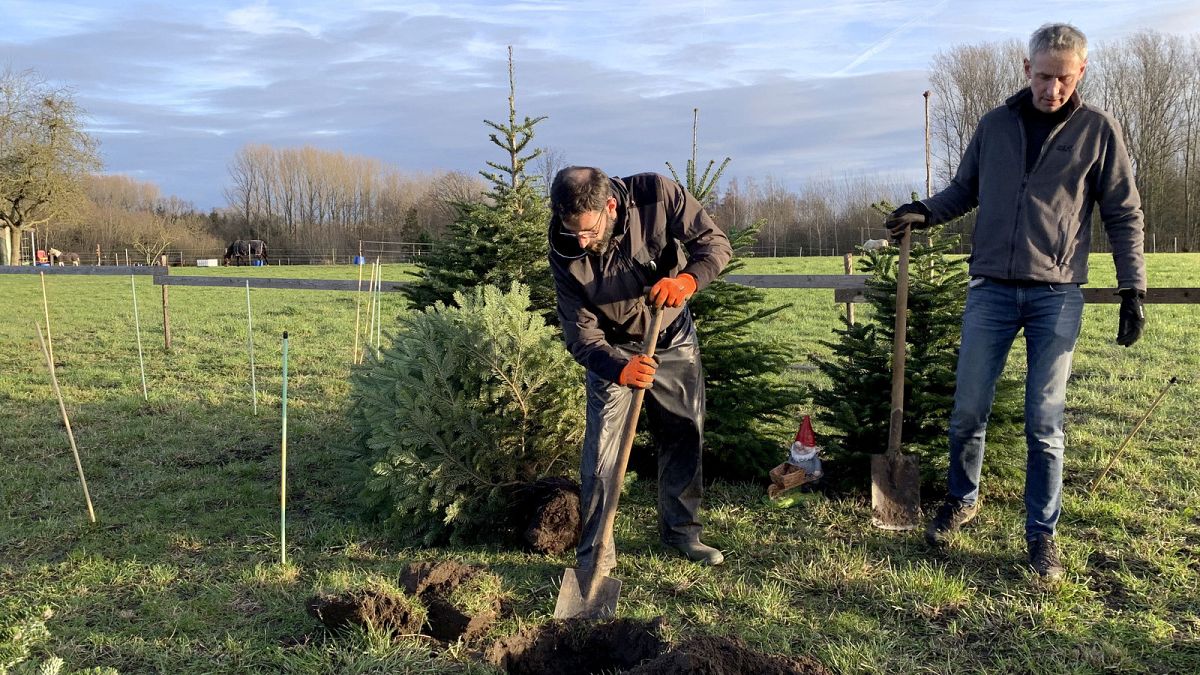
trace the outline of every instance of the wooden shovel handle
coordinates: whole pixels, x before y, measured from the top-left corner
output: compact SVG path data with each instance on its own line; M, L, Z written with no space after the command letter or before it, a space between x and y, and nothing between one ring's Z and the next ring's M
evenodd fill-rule
M897 277L894 341L892 374L891 407L887 453L896 454L900 452L904 402L904 380L905 372L907 309L909 278L909 263L911 243L911 228L906 228L901 241Z
M633 395L622 442L616 462L613 486L613 494L605 502L600 540L593 553L591 569L595 570L606 554L613 546L613 530L618 502L634 440L641 409L646 389L637 389ZM656 351L658 335L661 329L664 311L660 308L654 308L650 332L645 336L643 353L652 358ZM599 575L591 574L588 581L585 597L591 600L598 585L596 582Z

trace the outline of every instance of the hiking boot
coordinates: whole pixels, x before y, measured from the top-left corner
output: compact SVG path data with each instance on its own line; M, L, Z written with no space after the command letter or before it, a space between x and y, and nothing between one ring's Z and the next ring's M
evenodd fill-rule
M1031 568L1042 578L1048 580L1056 580L1061 579L1065 572L1060 560L1059 551L1054 537L1048 534L1041 533L1028 540L1028 561Z
M692 542L672 543L664 542L668 546L677 550L687 558L692 561L705 565L714 566L721 565L724 560L723 554L717 549L706 545L699 541L690 541Z
M941 547L946 545L951 534L957 531L964 525L976 517L979 511L979 502L970 505L960 502L947 499L938 509L935 515L928 524L925 533L925 540L930 546Z

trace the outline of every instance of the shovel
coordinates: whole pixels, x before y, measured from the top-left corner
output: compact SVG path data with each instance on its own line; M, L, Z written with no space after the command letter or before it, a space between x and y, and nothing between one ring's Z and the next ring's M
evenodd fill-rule
M637 389L633 395L622 444L616 461L613 488L614 492L606 502L602 515L601 537L592 555L593 567L589 569L569 568L565 569L554 613L554 619L583 618L603 618L615 615L621 587L621 581L608 576L606 572L599 574L594 573L597 562L604 560L610 550L614 549L613 530L619 497L636 432L637 425L646 389ZM645 339L643 353L650 357L654 356L663 318L663 310L656 307L653 311L652 325Z
M885 453L873 455L871 463L872 493L872 525L882 529L896 531L911 530L917 526L920 513L920 478L917 456L900 454L903 416L909 255L911 246L911 231L906 229L901 241L897 281L890 420L888 445Z

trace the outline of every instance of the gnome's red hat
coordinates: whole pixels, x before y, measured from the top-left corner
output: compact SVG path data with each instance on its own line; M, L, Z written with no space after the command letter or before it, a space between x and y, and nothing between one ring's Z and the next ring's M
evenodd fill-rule
M816 447L816 442L809 414L804 416L801 425L795 437L795 441L800 443L803 447Z

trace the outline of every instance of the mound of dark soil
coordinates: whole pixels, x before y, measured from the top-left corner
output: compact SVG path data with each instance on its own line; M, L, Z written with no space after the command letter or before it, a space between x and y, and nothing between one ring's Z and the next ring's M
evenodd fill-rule
M661 618L653 621L613 620L598 622L583 620L554 621L496 641L488 650L486 656L488 662L510 674L525 675L560 675L566 673L582 675L626 670L661 654L666 645L661 636L663 622Z
M499 597L473 597L473 610L455 601L455 591L486 572L485 568L452 561L442 561L435 563L416 563L409 566L401 573L400 582L407 592L419 598L426 607L428 614L424 633L441 641L450 642L458 640L473 641L485 633L499 616L500 608Z
M818 662L808 659L766 654L754 650L738 638L715 636L694 637L675 646L669 651L628 671L629 675L741 675L745 674L766 675L828 675L829 671Z
M414 612L410 601L406 598L375 590L363 589L336 595L316 595L306 602L306 611L330 629L337 630L353 625L365 627L372 627L396 634L413 634L419 632L425 618L418 612Z
M428 596L447 596L457 587L485 569L483 567L448 560L439 562L426 562L410 564L400 575L400 583L409 594L424 598Z
M576 481L563 477L544 478L516 490L512 516L517 530L522 532L522 539L532 551L545 554L558 554L573 550L579 539L580 527L580 489Z

